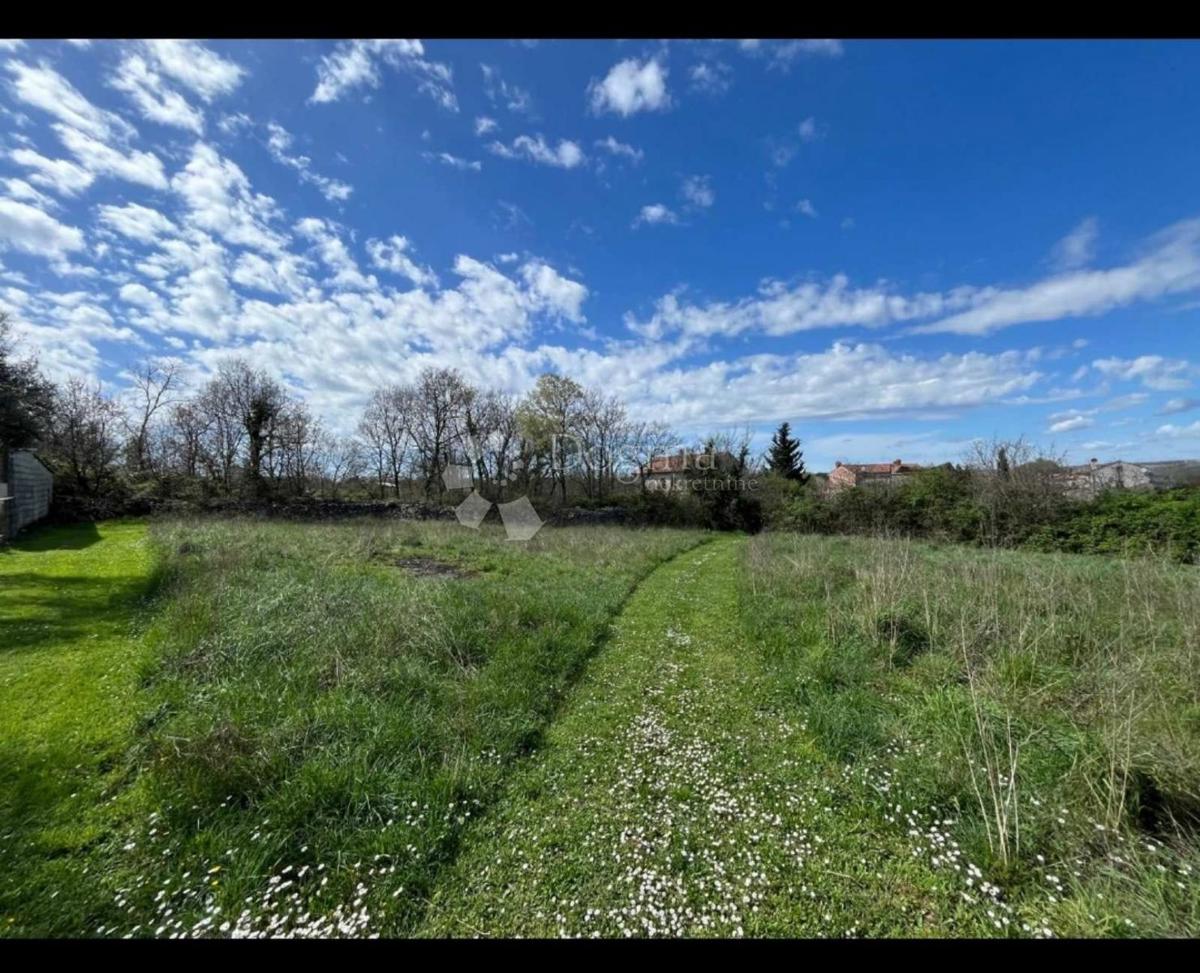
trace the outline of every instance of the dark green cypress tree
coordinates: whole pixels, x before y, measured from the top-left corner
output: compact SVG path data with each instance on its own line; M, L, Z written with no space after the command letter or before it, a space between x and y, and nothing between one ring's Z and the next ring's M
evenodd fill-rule
M800 483L806 482L808 475L805 469L799 440L791 436L789 423L785 420L773 436L767 458L767 468L777 474Z

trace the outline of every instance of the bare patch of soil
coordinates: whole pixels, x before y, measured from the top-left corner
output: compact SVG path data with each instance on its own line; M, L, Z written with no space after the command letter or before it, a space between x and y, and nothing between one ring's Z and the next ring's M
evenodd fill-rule
M419 577L465 578L473 576L475 572L458 566L429 557L421 556L407 556L389 559L389 563Z

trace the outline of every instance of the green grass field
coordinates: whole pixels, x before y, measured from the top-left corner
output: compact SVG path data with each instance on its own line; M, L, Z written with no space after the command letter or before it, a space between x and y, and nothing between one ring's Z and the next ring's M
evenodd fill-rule
M5 933L88 932L80 914L67 906L73 926L58 925L58 900L72 900L72 885L94 878L95 849L109 837L110 822L120 818L138 695L136 672L147 651L138 633L147 615L147 597L154 584L155 560L139 524L110 523L105 525L41 530L10 548L0 548L0 929Z
M507 543L499 530L409 523L296 524L203 521L113 524L37 531L0 555L0 935L831 936L1200 935L1200 577L1194 567L1080 556L1002 553L883 540L602 528L545 529L529 544Z

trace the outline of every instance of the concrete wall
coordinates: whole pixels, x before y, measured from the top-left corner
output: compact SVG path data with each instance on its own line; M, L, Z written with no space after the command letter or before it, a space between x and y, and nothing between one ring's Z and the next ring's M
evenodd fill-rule
M3 471L4 486L0 488L0 494L4 499L0 501L0 534L11 538L22 529L47 515L52 497L53 476L31 451L17 450L8 454L7 469Z

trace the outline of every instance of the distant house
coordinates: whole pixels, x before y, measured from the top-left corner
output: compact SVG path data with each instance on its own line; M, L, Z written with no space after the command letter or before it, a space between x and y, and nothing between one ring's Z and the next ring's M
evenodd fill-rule
M31 450L0 450L0 542L13 537L26 526L46 516L49 510L53 487L53 476Z
M734 462L734 457L727 452L688 452L681 450L675 454L655 457L651 458L645 476L646 489L667 492L688 490L690 481L704 472L717 468L724 467Z
M838 461L828 476L826 490L837 491L867 485L883 485L900 482L904 477L922 469L919 465L903 463L902 459L895 459L890 463L848 464Z
M1133 462L1118 460L1101 463L1094 457L1086 464L1067 468L1064 474L1067 494L1077 499L1090 499L1107 490L1163 490L1175 487L1200 484L1200 461L1190 460Z

